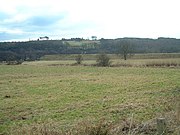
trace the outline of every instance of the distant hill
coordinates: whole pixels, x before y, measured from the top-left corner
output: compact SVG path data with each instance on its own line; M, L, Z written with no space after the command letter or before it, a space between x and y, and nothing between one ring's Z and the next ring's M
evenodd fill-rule
M59 40L49 40L39 41L17 42L0 42L0 61L15 60L13 59L20 60L35 60L45 55L58 54L81 54L79 53L94 54L104 52L111 54L116 53L117 49L117 46L121 44L121 41L128 41L133 47L133 52L136 53L180 53L180 39L170 38L160 38L156 39L140 38L127 38L109 39L91 40L87 40L76 38L73 40L65 40L67 39Z

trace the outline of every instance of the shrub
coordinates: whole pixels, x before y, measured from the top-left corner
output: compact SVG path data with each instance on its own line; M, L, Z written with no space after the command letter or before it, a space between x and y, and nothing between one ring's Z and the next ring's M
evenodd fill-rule
M104 66L102 67L110 66L110 58L106 55L108 54L102 53L97 56L97 60L96 61L98 66Z

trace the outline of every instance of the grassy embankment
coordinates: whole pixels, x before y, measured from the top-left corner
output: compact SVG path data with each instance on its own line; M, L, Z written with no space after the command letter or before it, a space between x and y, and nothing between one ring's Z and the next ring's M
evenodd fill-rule
M153 120L159 116L167 117L168 121L168 129L171 135L177 130L177 125L175 115L177 99L179 98L180 92L180 68L147 68L133 67L129 68L125 67L109 67L109 68L82 66L59 66L52 62L43 62L38 62L25 63L22 65L0 65L0 133L24 134L48 132L51 134L60 133L61 130L69 130L70 133L77 132L80 134L81 131L88 132L90 128L88 123L98 123L102 118L106 122L119 123L120 127L110 126L112 130L112 134L117 131L130 133L127 126L130 117L134 120L131 128L136 128L143 123L149 123L146 121ZM156 132L152 124L145 124L143 131L154 134ZM71 131L70 130L74 127L78 127ZM84 126L89 128L84 129Z

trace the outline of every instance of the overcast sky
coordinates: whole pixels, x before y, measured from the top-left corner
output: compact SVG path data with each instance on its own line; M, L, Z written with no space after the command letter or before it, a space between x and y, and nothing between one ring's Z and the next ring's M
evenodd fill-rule
M94 35L100 38L108 38L131 37L149 38L166 37L180 38L180 0L0 0L0 41L13 40L23 40L36 39L41 36L48 36L52 39L56 39L78 37L89 38Z

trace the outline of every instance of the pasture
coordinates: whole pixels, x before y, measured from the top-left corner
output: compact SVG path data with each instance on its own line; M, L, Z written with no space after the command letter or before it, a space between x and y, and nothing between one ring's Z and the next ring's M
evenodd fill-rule
M140 124L161 116L168 117L171 121L169 132L172 133L177 129L177 125L175 116L176 110L176 104L178 101L180 93L180 71L179 67L172 68L168 67L160 68L135 66L131 67L104 67L82 66L71 66L62 64L58 61L38 61L36 62L26 62L21 65L0 65L0 134L29 134L35 130L36 132L41 131L41 128L46 127L46 130L50 131L52 130L60 133L60 131L68 131L78 126L83 127L85 123L89 122L95 124L102 120L109 122L116 123L126 120L133 117L134 124ZM153 129L152 133L156 133Z

